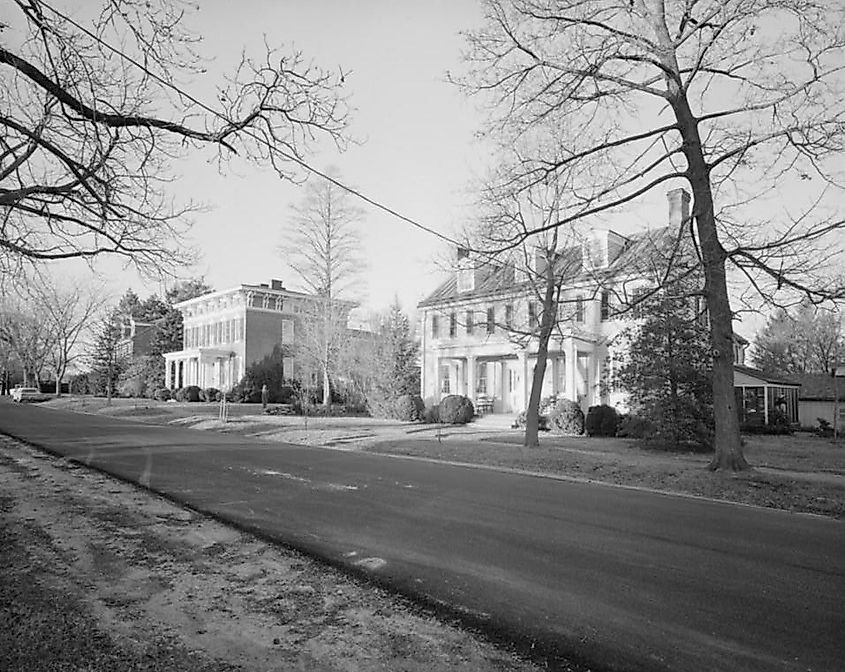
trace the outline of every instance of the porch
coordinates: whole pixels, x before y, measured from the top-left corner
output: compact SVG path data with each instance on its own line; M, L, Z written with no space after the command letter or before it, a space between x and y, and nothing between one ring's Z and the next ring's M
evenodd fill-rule
M165 386L169 389L177 389L191 385L195 385L204 388L212 387L223 390L229 390L238 382L243 375L241 370L242 364L239 357L233 351L215 348L197 348L175 352L165 353Z
M460 394L472 399L479 414L511 414L523 411L527 406L533 380L533 372L538 358L530 353L520 352L514 354L498 355L444 355L437 359L437 377L435 389L439 398L452 394ZM566 351L555 351L549 353L540 397L563 396L581 402L586 407L598 402L599 396L600 364L592 351L573 350L568 359Z

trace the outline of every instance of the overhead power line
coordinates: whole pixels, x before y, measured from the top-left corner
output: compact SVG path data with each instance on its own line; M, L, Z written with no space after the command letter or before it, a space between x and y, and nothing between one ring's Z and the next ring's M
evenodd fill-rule
M462 245L458 241L427 226L422 224L329 175L296 156L289 154L246 127L242 132L257 142L264 145L279 156L298 165L307 171L331 183L372 206L414 227L453 245ZM110 44L87 28L42 0L39 4L78 29L116 55L136 67L163 86L171 89L180 96L194 103L199 107L226 122L231 122L225 115L174 84L151 71L143 64Z

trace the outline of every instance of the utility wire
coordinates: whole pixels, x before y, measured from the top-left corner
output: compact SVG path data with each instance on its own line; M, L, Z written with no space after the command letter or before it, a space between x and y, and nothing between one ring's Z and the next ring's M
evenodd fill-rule
M390 207L343 183L337 179L314 167L303 160L280 149L248 128L243 128L243 133L283 158L297 164L307 171L333 184L361 200L382 211L446 242L463 247L463 244L452 238L418 222L411 218L402 214ZM171 89L176 93L227 123L232 122L226 116L177 86L151 71L143 64L116 48L88 29L42 0L38 4L49 10L57 16L75 27L119 57L130 63L164 86Z

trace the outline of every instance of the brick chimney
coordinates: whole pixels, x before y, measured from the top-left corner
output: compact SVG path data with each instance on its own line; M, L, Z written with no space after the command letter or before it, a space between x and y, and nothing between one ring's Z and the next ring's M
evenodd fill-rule
M673 227L678 227L687 222L690 214L690 194L683 188L678 188L668 192L667 197L669 204L669 224Z

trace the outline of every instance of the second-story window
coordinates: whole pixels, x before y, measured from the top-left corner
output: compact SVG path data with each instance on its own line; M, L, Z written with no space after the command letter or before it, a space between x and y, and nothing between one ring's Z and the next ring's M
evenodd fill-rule
M600 311L601 321L608 321L610 318L611 309L610 302L610 292L607 290L603 290L601 293L601 309Z
M536 307L536 303L532 302L528 302L528 318L529 328L532 329L536 328L538 323L537 312Z
M505 309L505 326L509 329L513 327L513 304L506 304Z
M487 312L487 317L486 328L487 334L493 334L495 331L495 307L488 307Z
M431 337L435 338L439 337L439 315L431 315Z
M575 300L575 321L579 323L583 323L585 318L585 313L584 298L582 295L578 295Z
M466 325L466 332L469 336L473 333L474 325L474 318L472 310L467 310L465 315Z
M453 338L457 336L457 315L454 311L450 314L449 331L449 336Z

